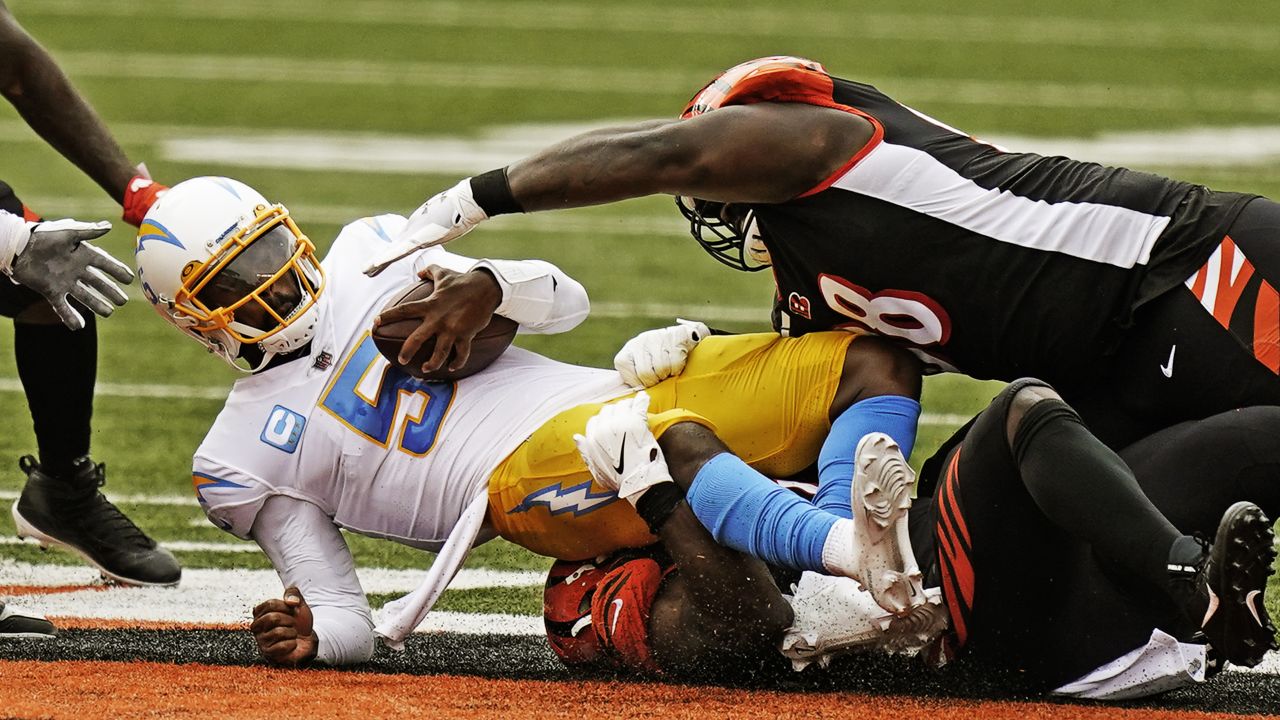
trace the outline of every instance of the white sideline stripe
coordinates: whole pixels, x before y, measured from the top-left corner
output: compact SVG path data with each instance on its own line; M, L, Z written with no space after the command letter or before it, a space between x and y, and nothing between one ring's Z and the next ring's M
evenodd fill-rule
M104 396L143 397L174 399L191 398L225 400L227 390L214 387L112 383L98 383L95 394ZM971 419L969 415L955 414L923 413L920 420L922 425L959 425ZM688 308L682 309L676 306L645 306L660 317L673 317L688 312ZM0 378L0 392L22 392L21 382L15 378ZM113 501L134 502L149 502L148 500L136 499L150 496L113 496ZM697 317L713 319L707 312L693 312ZM631 317L642 316L632 311L625 315L620 313L618 317ZM14 494L9 491L0 491L0 500ZM185 501L180 504L194 504Z
M134 0L41 0L37 3L16 3L20 17L47 15L82 17L159 17L214 20L256 20L266 16L319 16L331 23L456 28L543 30L578 30L708 36L792 36L921 41L1108 47L1274 49L1274 33L1266 26L1198 22L1175 25L1144 21L1140 23L1057 17L1025 18L983 15L942 15L931 13L853 13L738 8L719 11L699 8L650 6L603 7L583 4L485 1L410 3L363 0L358 3L319 3L309 0L184 0L144 4Z
M283 588L275 572L267 570L231 570L187 569L178 588L140 588L115 586L43 595L35 594L11 598L24 607L51 616L112 620L193 623L248 624L251 608L264 599L279 596ZM474 634L504 633L537 635L543 632L540 617L503 614L481 614L443 612L432 613L418 632L444 631ZM0 560L0 585L93 585L98 588L97 572L91 568L24 564ZM542 586L544 573L463 569L449 588L455 589ZM359 571L362 587L369 593L408 593L425 577L425 571L401 571L369 569Z
M481 88L623 95L670 95L682 101L713 77L718 69L706 73L645 71L611 67L307 59L298 58L71 51L57 54L62 66L70 75L80 77L247 82L352 86ZM912 104L933 102L953 104L1054 108L1122 108L1144 110L1184 110L1189 107L1229 107L1241 112L1280 113L1280 93L1266 88L1226 88L1204 85L1188 87L1089 83L1010 81L956 78L863 77L859 80L873 84Z

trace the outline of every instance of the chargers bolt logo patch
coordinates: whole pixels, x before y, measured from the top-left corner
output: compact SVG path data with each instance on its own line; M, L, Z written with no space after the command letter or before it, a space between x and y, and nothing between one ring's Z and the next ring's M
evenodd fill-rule
M297 449L306 421L302 415L277 404L272 410L260 436L260 440L287 453L293 453Z

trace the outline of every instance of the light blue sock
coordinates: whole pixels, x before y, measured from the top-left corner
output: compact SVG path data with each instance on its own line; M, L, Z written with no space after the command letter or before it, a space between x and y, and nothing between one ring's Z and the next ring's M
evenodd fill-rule
M870 432L882 432L888 435L901 447L904 458L909 458L915 439L921 407L917 400L901 396L888 395L869 398L853 404L835 420L819 455L819 488L813 501L818 507L844 518L852 518L850 496L852 479L854 472L854 453L861 438Z
M730 453L722 453L704 464L696 475L686 496L686 501L701 522L721 544L761 559L769 563L798 569L824 572L823 549L832 527L839 518L814 506L794 493L777 485Z

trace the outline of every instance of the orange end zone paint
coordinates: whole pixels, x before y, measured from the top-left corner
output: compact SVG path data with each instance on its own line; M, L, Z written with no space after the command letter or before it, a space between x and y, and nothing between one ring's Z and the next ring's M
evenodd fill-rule
M904 720L918 717L933 720L956 720L978 717L988 720L1094 720L1199 720L1262 717L1162 710L1122 709L1104 706L971 701L830 693L799 693L598 681L564 682L497 680L475 677L378 674L324 670L292 671L253 667L107 662L0 662L0 716L51 718L125 717L170 718L229 717L257 720L348 718L521 718L664 718L855 717L865 720Z

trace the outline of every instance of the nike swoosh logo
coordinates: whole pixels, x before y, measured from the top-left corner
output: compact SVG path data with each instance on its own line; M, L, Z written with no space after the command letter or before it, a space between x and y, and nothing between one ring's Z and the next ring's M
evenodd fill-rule
M1248 593L1245 600L1246 607L1248 608L1254 619L1259 625L1263 624L1257 607L1261 592L1260 590L1253 590Z
M626 435L624 435L620 448L618 456L618 461L616 465L613 469L620 475L623 473L624 466Z
M1166 378L1171 378L1173 373L1173 367L1176 348L1176 344L1171 347L1167 363L1160 366L1162 372Z
M1212 589L1209 589L1209 603L1200 625L1201 629L1205 626L1216 612L1219 606L1219 599L1216 593L1214 593Z
M615 631L617 622L624 604L624 602L620 597L612 601L611 605L614 610L610 625L610 630L611 634Z

